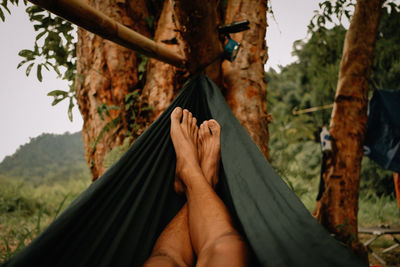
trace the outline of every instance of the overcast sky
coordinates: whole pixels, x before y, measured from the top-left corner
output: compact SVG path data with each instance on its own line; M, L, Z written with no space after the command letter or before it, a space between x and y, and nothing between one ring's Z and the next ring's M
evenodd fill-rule
M6 14L6 22L0 22L0 125L0 163L6 155L12 155L19 146L28 142L30 138L35 137L43 133L56 133L75 132L81 130L82 124L82 119L76 108L74 112L74 122L70 122L67 116L67 103L61 103L55 106L51 106L52 98L48 97L47 93L55 89L68 90L67 84L61 80L57 79L54 73L44 73L43 82L39 82L36 77L36 70L33 69L30 77L26 77L25 72L26 65L19 69L15 69L22 58L17 55L21 49L33 49L35 34L32 24L28 19L24 5L19 6L11 8L11 15ZM271 0L276 21L268 16L267 42L269 58L266 68L272 67L278 69L278 65L287 65L295 60L291 55L292 45L295 40L302 39L306 37L308 23L313 15L313 11L318 8L318 0L295 1L291 0Z

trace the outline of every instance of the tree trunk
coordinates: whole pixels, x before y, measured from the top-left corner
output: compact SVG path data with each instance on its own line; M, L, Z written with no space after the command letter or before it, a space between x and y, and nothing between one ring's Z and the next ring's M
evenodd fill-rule
M82 133L85 146L85 154L93 175L93 179L97 179L105 170L103 162L106 154L113 148L122 144L125 137L130 134L136 136L144 130L146 125L161 113L171 102L189 75L196 73L205 73L218 85L223 88L221 67L222 43L217 28L223 21L223 7L213 1L185 1L161 0L157 1L91 0L90 4L119 22L148 37L153 37L150 29L146 22L153 15L161 14L156 25L154 39L164 44L174 51L185 54L188 59L187 69L180 69L149 58L145 80L143 77L143 57L92 34L80 29L78 33L76 86L78 103L84 120ZM267 132L265 86L263 65L267 59L265 43L266 17L258 15L266 13L266 1L257 0L248 2L231 1L226 12L226 22L248 18L251 22L251 31L233 35L244 44L236 63L224 62L224 78L227 101L262 151L267 155L268 130ZM137 100L139 106L148 105L152 107L153 115L144 118L145 123L141 124L139 131L135 130L125 108L125 96L137 89L142 96ZM108 109L110 115L100 115L98 109ZM259 9L253 7L258 5Z
M399 214L400 216L400 177L399 173L395 172L393 174L393 180L395 189L395 193L397 201Z
M84 122L82 133L85 150L85 156L95 181L105 170L103 163L105 155L114 147L121 145L129 129L129 122L125 115L125 96L136 88L139 82L137 65L141 61L134 52L97 36L84 30L78 29L77 60L76 94L78 103ZM92 0L90 4L115 20L149 37L149 31L145 23L145 19L148 15L144 0L136 1L134 5L127 6L124 1ZM114 106L119 107L109 111L110 116L103 114L103 120L97 109L105 104L109 107ZM128 15L133 14L135 21Z
M223 51L218 32L218 25L220 21L219 7L214 1L208 0L189 1L175 0L175 10L177 27L186 43L185 51L188 62L188 69L190 73L202 72L207 74L216 84L220 84L221 72L221 61L219 58Z
M152 108L154 117L158 117L172 101L176 95L178 91L182 86L184 82L184 71L166 63L164 63L154 59L149 59L147 76L146 77L146 84L143 90L142 97ZM161 14L161 15L158 21L154 39L157 42L164 43L167 47L173 51L183 55L184 51L184 43L178 31L174 22L174 9L172 0L165 0Z
M361 161L363 154L363 145L367 119L368 81L372 65L376 38L382 4L382 0L358 0L353 17L346 35L340 68L339 77L330 126L330 131L332 146L332 152L327 161L327 167L323 176L325 183L325 190L315 210L315 216L329 231L335 234L338 239L346 243L357 253L362 253L366 251L358 241L357 232L357 221L359 186L361 166Z
M267 0L254 0L250 1L242 0L230 0L227 7L225 23L229 23L246 19L250 21L250 30L230 35L232 38L241 44L241 49L236 59L233 63L226 61L222 64L223 80L225 91L225 96L228 104L236 116L249 133L253 140L258 146L267 159L268 157L268 141L269 137L268 128L269 117L267 113L266 102L266 83L264 79L264 65L267 59L267 54L265 41Z

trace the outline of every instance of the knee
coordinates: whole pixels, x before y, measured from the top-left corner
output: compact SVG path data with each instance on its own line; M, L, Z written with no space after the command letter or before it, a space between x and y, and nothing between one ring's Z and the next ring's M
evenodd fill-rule
M232 261L237 263L239 267L240 266L245 266L248 261L248 249L246 244L240 235L236 233L231 233L224 235L217 239L211 244L205 250L201 258L206 259L213 261L216 259L227 259L231 258Z
M247 251L247 247L245 243L240 235L236 233L234 233L227 235L223 236L216 240L215 241L213 245L211 247L211 251L209 251L213 254L221 254L239 252L245 252Z
M166 267L186 267L188 266L185 262L178 260L175 259L166 254L154 254L156 255L152 255L144 264L143 267L157 267L161 266Z

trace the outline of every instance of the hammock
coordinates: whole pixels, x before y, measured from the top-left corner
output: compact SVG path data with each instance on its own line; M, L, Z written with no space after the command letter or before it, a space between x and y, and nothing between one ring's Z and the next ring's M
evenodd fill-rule
M158 236L186 201L173 191L176 158L169 134L171 111L178 106L189 109L200 122L214 117L221 125L221 157L220 182L217 191L229 210L237 225L237 229L245 238L254 254L254 266L365 266L345 247L332 238L318 222L313 218L301 202L274 171L230 110L218 88L206 77L202 75L192 78L185 86L181 93L165 111L136 141L131 147L101 178L96 181L84 192L49 226L30 244L4 265L8 267L15 266L141 266L149 256Z
M396 172L400 172L400 119L399 115L400 109L400 91L388 90L375 90L369 105L369 111L365 141L366 155L386 169Z

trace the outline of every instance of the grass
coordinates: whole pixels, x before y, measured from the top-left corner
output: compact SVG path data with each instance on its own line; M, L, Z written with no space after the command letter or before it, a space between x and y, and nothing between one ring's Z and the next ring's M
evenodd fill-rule
M374 192L361 190L359 200L358 223L359 227L386 226L400 226L399 208L394 196L377 196ZM288 185L296 194L301 200L305 206L310 212L314 211L318 189L319 179L312 179L308 180L297 177L293 177L284 173L280 173L280 174ZM396 243L390 235L385 235L380 237L371 244L370 248L383 259L384 259L388 266L396 266L400 267L400 246L391 251L383 254L384 249ZM369 261L371 266L381 266L383 265L379 262L369 252ZM372 238L372 235L366 234L359 234L359 240L363 243ZM396 239L400 240L400 235L395 235Z
M0 177L0 231L1 235L0 244L0 263L10 258L22 248L31 242L46 226L50 224L59 213L69 205L71 201L77 197L90 183L90 177L82 177L78 179L64 181L59 183L47 184L43 184L36 186L21 181L8 179L4 177ZM365 227L383 225L399 225L399 213L396 201L391 196L383 196L379 197L370 192L361 192L359 204L359 225ZM300 198L308 210L313 211L318 187L318 180L288 179L284 179L292 189ZM379 238L371 247L392 266L400 266L400 247L389 253L383 254L381 252L384 248L389 247L394 241L388 236ZM372 236L366 235L360 235L360 239L363 243ZM370 263L379 264L374 258L370 258ZM400 235L396 237L400 240Z
M1 235L0 244L0 262L6 261L34 239L43 229L51 223L60 212L69 205L71 201L79 195L90 183L89 177L82 177L77 179L64 181L59 183L48 184L44 184L37 186L21 181L8 179L4 177L0 177L0 231Z
M358 215L359 225L364 227L379 226L400 226L399 208L396 200L389 196L383 196L379 197L370 193L362 194L360 198L359 211ZM386 253L382 251L396 243L391 235L383 235L373 242L370 247L378 256L385 260L388 266L400 266L400 246ZM374 236L367 234L359 234L359 238L361 242L365 242ZM381 265L371 254L369 254L369 258L370 264ZM394 235L394 237L400 240L400 235Z
M360 198L358 218L360 225L364 227L384 225L400 225L399 208L397 203L395 199L391 196L383 196L379 197L373 194L362 194Z

